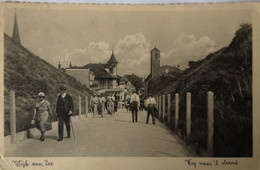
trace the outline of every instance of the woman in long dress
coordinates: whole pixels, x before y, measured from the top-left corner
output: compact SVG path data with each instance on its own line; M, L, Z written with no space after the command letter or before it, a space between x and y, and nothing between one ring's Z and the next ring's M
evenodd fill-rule
M114 114L114 103L111 96L108 96L107 103L107 108L108 114L112 114L110 115Z
M45 99L45 94L42 92L41 91L38 95L39 101L37 101L34 110L34 114L32 123L36 123L35 124L36 128L40 130L41 134L40 140L43 141L45 140L45 132L51 130L52 128L52 124L51 126L53 115L52 111L50 107L50 103ZM34 121L35 119L35 122Z

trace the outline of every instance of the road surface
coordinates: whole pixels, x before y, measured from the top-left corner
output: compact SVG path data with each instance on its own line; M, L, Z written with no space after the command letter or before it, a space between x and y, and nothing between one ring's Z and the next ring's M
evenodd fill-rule
M57 142L58 135L57 122L53 122L53 130L46 132L46 138L44 142L39 141L40 132L37 132L35 137L21 141L19 141L15 144L5 143L5 156L20 157L79 157L160 157L187 157L196 156L193 150L187 147L181 139L175 135L163 124L156 120L156 125L151 124L151 117L149 124L145 124L146 118L146 112L138 112L138 123L132 123L131 118L131 113L126 111L125 109L120 109L114 116L106 115L103 118L99 117L94 118L82 116L81 119L73 120L73 123L76 139L72 138L69 139L65 138L62 142ZM67 136L65 131L63 136Z

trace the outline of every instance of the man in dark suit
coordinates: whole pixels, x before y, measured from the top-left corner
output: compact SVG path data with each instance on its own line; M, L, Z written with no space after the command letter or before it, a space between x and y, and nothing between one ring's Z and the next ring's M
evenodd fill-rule
M67 90L65 85L60 86L61 94L59 95L57 100L56 111L58 119L58 129L59 137L58 141L62 141L63 140L64 124L65 122L67 133L67 138L70 138L70 116L72 116L74 108L73 101L72 97L68 94L66 93L66 89Z

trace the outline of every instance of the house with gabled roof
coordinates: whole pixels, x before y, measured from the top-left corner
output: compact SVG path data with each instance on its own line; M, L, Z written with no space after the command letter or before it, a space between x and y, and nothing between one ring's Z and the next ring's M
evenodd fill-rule
M88 87L89 87L98 92L103 93L109 93L109 94L113 93L121 98L122 93L121 95L120 93L124 91L123 89L119 88L120 82L120 77L117 72L117 66L118 62L115 57L113 50L110 59L105 63L90 63L83 66L74 66L70 63L69 67L64 69L66 73L74 77L80 82ZM61 68L60 64L59 64L58 68Z

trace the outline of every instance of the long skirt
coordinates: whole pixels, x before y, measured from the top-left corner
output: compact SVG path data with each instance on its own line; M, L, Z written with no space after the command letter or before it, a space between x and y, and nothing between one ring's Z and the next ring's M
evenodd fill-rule
M36 118L35 122L36 128L40 130L42 132L48 131L52 129L52 121L48 111L43 111L45 112L37 113L36 114Z
M98 113L100 115L102 115L102 104L100 102L97 107Z
M113 114L114 112L114 102L110 101L107 103L107 108L108 114Z

